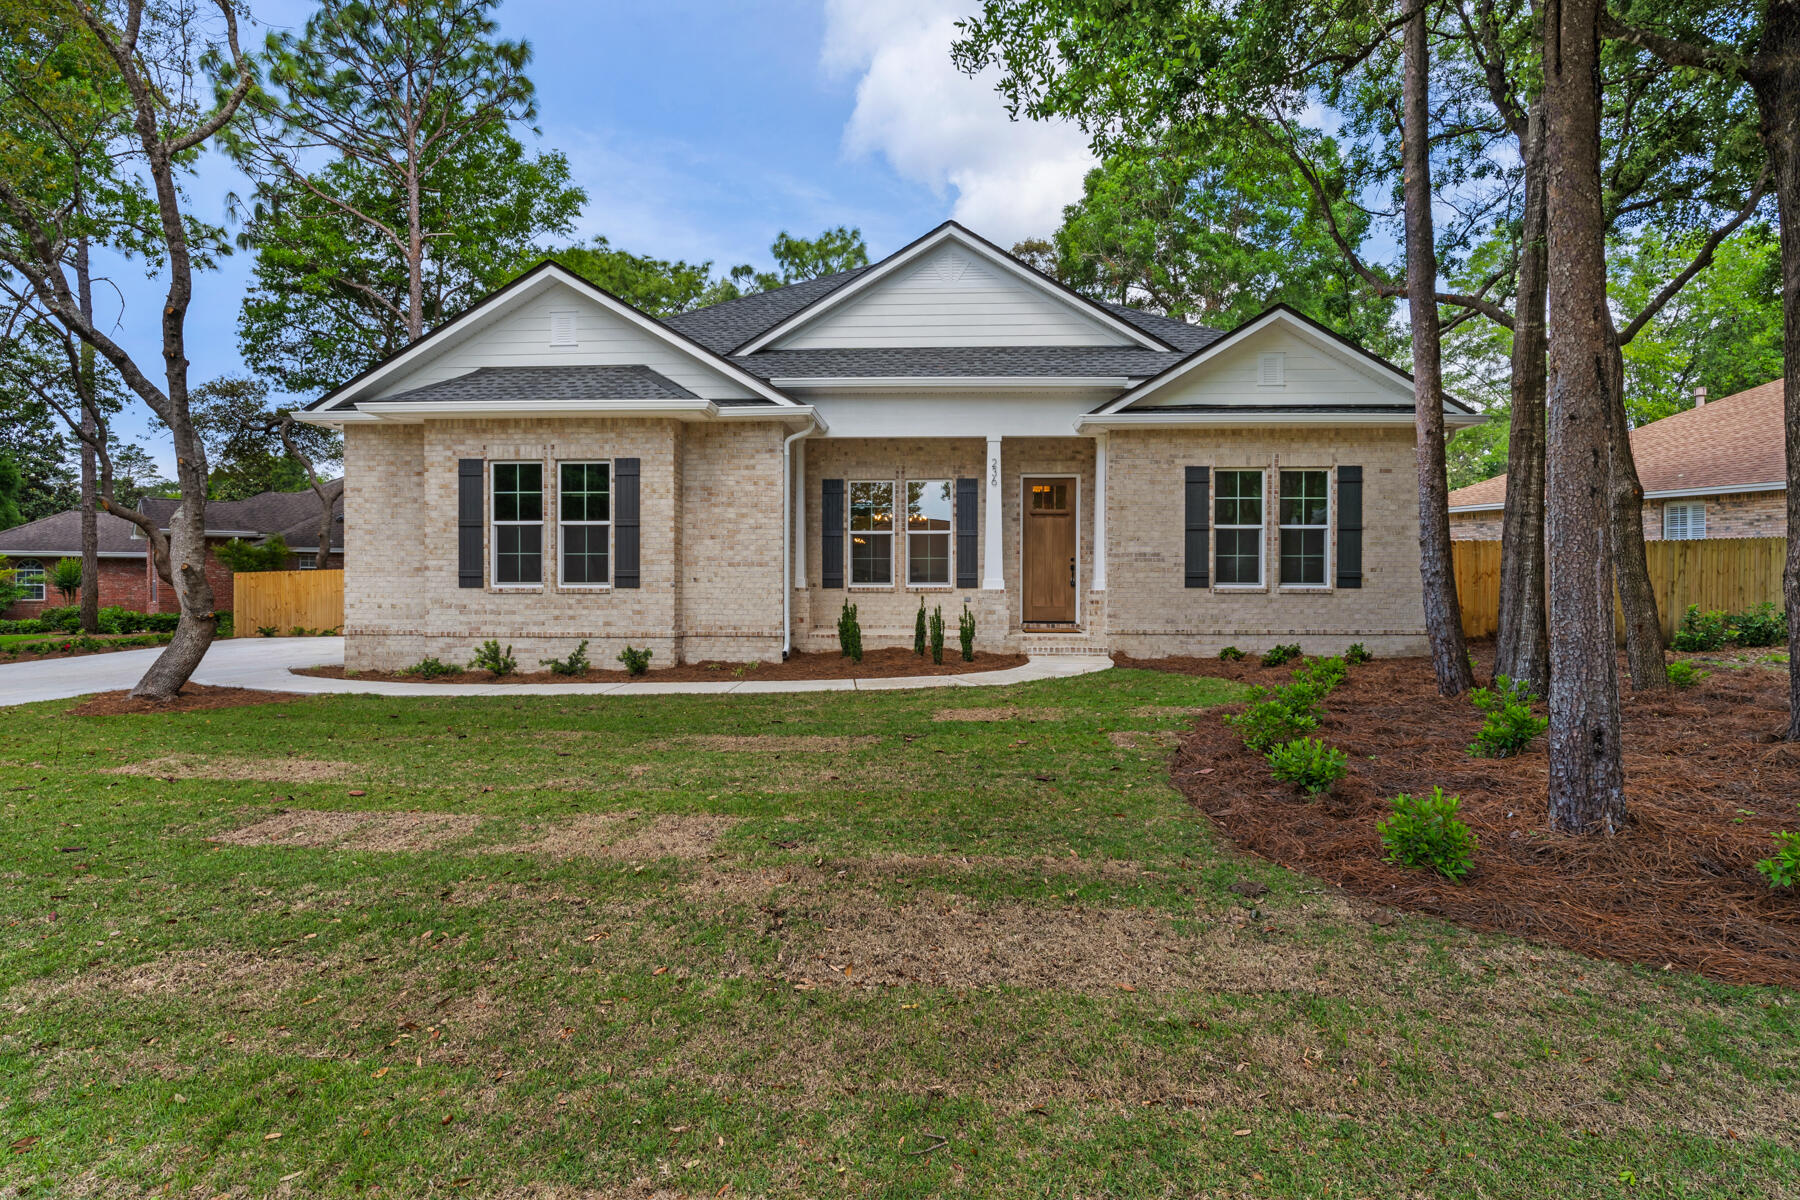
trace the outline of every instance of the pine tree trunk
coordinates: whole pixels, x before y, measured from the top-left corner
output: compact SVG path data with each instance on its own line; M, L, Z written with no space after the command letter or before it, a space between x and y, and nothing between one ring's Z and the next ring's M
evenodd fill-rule
M1526 681L1541 696L1548 687L1549 669L1545 582L1545 450L1547 233L1542 101L1532 104L1523 155L1525 198L1511 360L1511 405L1506 502L1503 520L1501 584L1495 674Z
M169 570L180 607L180 618L172 640L130 692L133 697L167 701L175 697L197 668L216 634L217 621L212 590L206 572L205 508L206 468L205 451L191 425L170 430L174 436L182 504L169 526Z
M1437 283L1429 160L1429 55L1425 7L1419 2L1405 27L1404 124L1405 213L1407 278L1414 364L1417 475L1420 524L1420 560L1425 618L1437 687L1442 695L1459 695L1473 685L1452 568L1441 372L1440 329L1436 301Z
M1634 691L1668 690L1669 685L1656 595L1648 572L1646 543L1643 527L1643 492L1630 443L1630 429L1623 398L1623 360L1617 332L1609 316L1607 324L1608 376L1611 421L1609 483L1611 525L1619 606L1623 617L1629 678Z
M93 349L84 343L80 350L80 379L76 380L83 437L80 450L80 492L82 572L79 596L79 618L81 630L89 634L99 633L99 583L97 458L90 440L98 430ZM77 282L77 300L84 317L91 323L93 319L92 287L88 237L77 239L74 264ZM76 204L80 206L80 193L77 189Z
M1548 820L1553 830L1578 833L1619 832L1625 821L1618 682L1614 650L1613 575L1608 488L1611 430L1606 328L1608 321L1599 156L1598 0L1546 0L1543 43L1548 225L1548 425L1546 479L1550 647Z

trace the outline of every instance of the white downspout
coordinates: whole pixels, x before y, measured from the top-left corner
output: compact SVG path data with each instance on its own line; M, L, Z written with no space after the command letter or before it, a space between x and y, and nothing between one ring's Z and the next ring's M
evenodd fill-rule
M809 426L787 437L782 444L782 548L782 661L787 661L791 652L791 612L793 561L793 516L795 487L791 469L793 444L819 431L816 416Z

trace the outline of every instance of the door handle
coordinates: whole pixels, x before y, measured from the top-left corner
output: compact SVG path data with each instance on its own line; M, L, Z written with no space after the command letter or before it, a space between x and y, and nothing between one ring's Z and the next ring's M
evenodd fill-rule
M1072 555L1069 561L1070 573L1070 588L1076 587L1076 559Z

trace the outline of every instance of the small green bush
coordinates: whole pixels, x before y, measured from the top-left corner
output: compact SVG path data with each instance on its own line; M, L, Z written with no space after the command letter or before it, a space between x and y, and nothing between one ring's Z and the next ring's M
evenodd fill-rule
M1753 608L1727 618L1727 625L1732 641L1737 645L1748 647L1764 647L1784 644L1787 636L1786 614L1772 602L1766 601Z
M1393 798L1393 813L1376 824L1385 851L1384 860L1407 868L1432 869L1453 881L1460 882L1471 870L1478 845L1476 836L1459 817L1460 797L1444 795L1441 787L1434 787L1431 797L1416 797L1402 793Z
M1275 689L1259 689L1243 713L1224 718L1227 723L1239 729L1246 748L1265 753L1283 743L1295 740L1316 729L1323 715L1319 702L1321 695L1315 684L1291 683Z
M215 553L220 561L235 573L251 573L283 570L287 568L290 552L282 535L277 534L260 543L252 543L239 538L233 538L216 548Z
M402 669L399 674L429 679L461 673L462 668L443 662L434 656L427 656L412 666Z
M517 664L510 644L503 651L497 641L491 639L483 642L472 660L471 669L487 671L497 676L507 676L516 670Z
M1711 672L1696 669L1691 662L1684 660L1676 660L1668 664L1666 670L1669 683L1673 686L1680 688L1691 687Z
M257 626L257 631L259 635L265 638L272 638L278 635L279 631L278 627L269 625Z
M974 660L974 643L976 624L972 610L965 605L959 617L959 635L963 662L970 662Z
M1347 757L1344 752L1317 739L1302 738L1279 745L1265 755L1275 779L1292 783L1308 794L1318 794L1326 792L1347 774Z
M565 676L575 676L583 674L588 668L589 662L586 652L588 644L588 640L582 640L571 654L565 659L548 658L540 660L540 664L549 668L552 673Z
M1514 681L1505 676L1496 676L1493 688L1475 688L1470 693L1471 702L1487 716L1469 752L1473 757L1504 758L1520 753L1547 728L1547 720L1536 716L1530 707L1535 697L1527 681Z
M635 677L644 675L647 671L654 652L651 648L638 649L627 645L616 658L626 667L628 675Z
M70 605L50 607L40 610L37 619L45 628L46 632L75 632L79 630L80 615L77 607Z
M858 618L857 606L846 601L842 607L837 625L837 630L841 656L850 658L854 662L861 662L863 655L862 634Z
M66 602L73 601L81 587L83 573L81 559L72 557L63 557L53 563L47 574L47 582L59 592Z
M1702 613L1698 605L1689 605L1671 643L1674 650L1691 652L1716 650L1726 645L1731 639L1731 632L1724 613L1716 610Z
M1261 665L1265 667L1276 667L1302 657L1302 652L1299 644L1277 644L1264 654L1261 658Z
M915 620L914 641L914 654L923 658L926 651L928 623L924 598L922 596Z
M1756 862L1756 868L1765 878L1771 888L1790 888L1800 881L1800 832L1783 831L1772 835L1778 844L1775 856Z
M1219 658L1224 661L1241 661L1246 657L1245 652L1235 646L1225 646L1219 653Z
M1372 661L1373 656L1362 642L1357 642L1350 645L1343 656L1346 663L1350 665L1360 665Z
M942 664L945 639L945 627L940 604L934 608L929 621L929 637L931 657L934 664Z
M1348 669L1344 658L1330 656L1310 660L1294 670L1293 680L1317 686L1321 695L1330 694L1346 677Z
M309 637L318 636L321 631L304 626L296 625L290 629L289 636L294 637Z

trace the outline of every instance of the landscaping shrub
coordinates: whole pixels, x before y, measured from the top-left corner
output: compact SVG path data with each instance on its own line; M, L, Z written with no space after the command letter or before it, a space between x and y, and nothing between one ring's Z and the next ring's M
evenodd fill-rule
M1277 644L1264 654L1261 658L1261 664L1265 667L1272 667L1279 666L1302 657L1302 652L1299 644Z
M1310 684L1318 688L1321 696L1328 694L1338 686L1346 676L1348 668L1344 659L1336 656L1330 656L1312 660L1295 669L1293 673L1293 679L1304 684Z
M215 552L220 561L235 573L250 573L282 570L286 568L291 553L282 535L277 534L260 543L251 543L239 538L233 538L218 547Z
M933 664L941 664L943 660L945 629L941 605L934 607L929 623L930 648Z
M484 642L476 653L471 664L471 669L485 670L497 676L509 675L516 670L517 664L510 644L502 651L497 641L491 639Z
M1394 796L1392 814L1376 824L1385 851L1384 860L1403 867L1434 870L1453 881L1460 882L1472 868L1478 839L1459 817L1460 797L1444 795L1441 787L1434 787L1431 797L1416 797L1405 794Z
M66 602L74 600L81 587L83 573L81 559L66 557L57 560L48 571L46 581L60 593Z
M279 633L279 629L275 626L266 625L257 627L257 631L260 636L267 638L273 638Z
M1469 749L1470 754L1478 757L1503 758L1519 754L1547 728L1547 720L1536 716L1530 707L1535 697L1527 681L1514 681L1503 675L1495 677L1493 688L1474 688L1470 693L1471 702L1486 715L1483 726Z
M1777 843L1777 851L1774 856L1756 863L1756 869L1765 877L1771 888L1791 888L1800 880L1800 832L1783 831L1773 835Z
M41 634L55 632L54 628L35 618L28 618L16 620L0 620L0 635L25 634Z
M837 630L841 655L859 663L863 657L862 634L858 618L857 606L846 601L842 607L838 621Z
M923 657L926 651L927 635L927 617L924 598L922 596L916 616L914 635L914 654Z
M1219 653L1219 658L1224 661L1242 661L1245 657L1245 652L1234 646L1225 646Z
M1726 622L1731 639L1737 645L1749 647L1764 647L1784 644L1787 636L1786 614L1772 602L1766 601L1751 609L1728 617Z
M1666 670L1669 683L1673 686L1681 688L1690 687L1711 672L1696 669L1690 661L1678 660L1667 664Z
M970 662L974 661L974 643L976 624L972 611L966 605L959 616L959 635L963 662Z
M540 664L549 668L552 673L565 676L581 675L588 669L589 663L586 652L588 644L588 640L582 640L571 654L565 659L548 658L540 660Z
M1314 684L1291 683L1275 689L1260 689L1243 713L1226 717L1226 722L1240 729L1246 748L1265 753L1283 743L1294 740L1316 729L1323 715L1319 702L1321 694Z
M1731 633L1724 613L1715 610L1702 613L1698 605L1689 605L1671 643L1674 650L1682 651L1707 651L1719 649L1731 641Z
M428 679L461 673L462 668L443 662L434 656L428 656L410 667L404 668L397 673L404 675L410 675Z
M1317 739L1301 738L1278 745L1266 755L1273 777L1279 781L1290 782L1309 794L1323 794L1347 774L1347 757L1344 752Z
M1374 656L1369 652L1364 644L1360 642L1350 644L1343 657L1346 663L1350 665L1359 665L1372 661Z
M58 637L35 642L16 643L0 648L10 661L23 654L46 655L60 653L105 651L142 648L166 645L172 638L172 634L162 633L103 638L82 634L71 637Z
M628 675L635 677L644 675L647 671L654 652L651 648L638 649L627 645L616 658L626 667Z
M37 620L45 627L46 631L77 632L79 628L79 609L74 606L56 606L46 608L40 611Z

